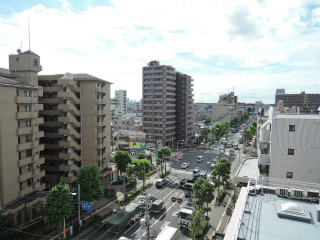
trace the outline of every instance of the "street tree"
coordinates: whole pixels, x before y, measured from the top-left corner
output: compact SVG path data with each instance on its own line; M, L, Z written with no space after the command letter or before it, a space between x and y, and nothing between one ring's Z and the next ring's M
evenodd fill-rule
M144 159L136 159L132 161L133 170L135 174L138 178L138 179L143 181L143 189L145 185L146 174L151 171L151 164L148 160Z
M253 125L256 129L257 127L257 122L255 120L253 123L252 121L252 127Z
M207 140L208 134L208 130L205 129L201 131L201 136L206 140Z
M102 183L100 177L100 172L97 166L92 164L93 165L85 165L81 167L77 174L76 184L80 184L80 194L81 200L83 200L89 202L102 199L104 194L103 192Z
M131 157L128 153L127 151L117 151L114 157L114 159L117 164L118 169L122 172L122 173L126 171L126 168L127 164L132 163L132 161Z
M136 181L137 177L135 173L135 171L133 165L129 163L126 168L126 179L128 179L128 183L129 182L131 183Z
M202 234L202 230L204 227L204 214L203 210L199 207L197 207L190 216L190 219L191 225L189 229L190 232L193 240L197 239L196 236Z
M145 159L146 157L146 155L142 153L140 153L137 155L137 159Z
M146 156L146 159L149 160L149 161L152 165L152 155L150 154Z
M162 165L164 162L165 170L165 174L166 172L166 163L165 163L168 157L169 159L171 155L171 149L168 147L160 147L162 148L158 149L157 154L158 158L160 158L161 166L161 172L163 175L162 169L163 169Z
M217 197L219 201L220 187L220 186L224 184L230 177L231 165L231 161L226 158L221 158L221 161L216 164L213 168L212 173L212 178L216 188L217 188L218 192L218 196Z
M205 124L208 125L211 123L211 119L209 118L208 117L205 121Z
M207 207L208 209L208 204L213 201L214 197L215 187L210 182L205 179L201 178L198 178L195 182L193 186L193 198L196 198L197 200L197 206L199 206L202 210L204 202L205 203L207 203ZM208 216L208 211L207 214Z
M68 184L62 183L60 182L59 184L53 187L47 196L45 201L44 202L44 211L45 215L47 218L47 225L51 228L56 228L63 219L68 219L72 214L74 207L72 203L72 195L70 195L70 190Z
M0 215L0 233L4 232L5 230L6 232L6 228L11 228L13 226L13 222L12 218L8 215L4 216L6 215Z

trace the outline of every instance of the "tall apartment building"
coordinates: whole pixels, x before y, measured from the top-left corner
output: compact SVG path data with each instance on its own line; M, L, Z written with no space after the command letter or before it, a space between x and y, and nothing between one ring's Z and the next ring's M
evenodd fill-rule
M66 73L68 74L46 75L39 76L39 85L43 87L43 97L40 98L40 102L43 103L43 110L39 113L44 119L44 123L40 124L40 129L45 132L44 137L41 141L45 146L44 151L40 153L45 159L45 163L42 167L46 172L45 181L53 186L60 182L71 184L76 180L76 174L81 166L91 164L98 166L100 171L108 167L108 163L110 160L110 120L109 116L110 110L110 83L106 81L87 74L76 74Z
M319 113L318 109L320 105L320 94L306 94L304 90L299 94L285 94L285 93L284 89L281 89L282 91L277 90L277 92L275 95L275 104L277 104L281 99L283 103L283 107L287 107L290 108L297 107L299 108L299 112L307 114L312 113Z
M212 121L215 122L224 123L237 116L237 106L238 100L237 96L234 95L234 92L230 92L229 94L220 95L218 103L213 106L212 111Z
M115 98L117 99L117 103L120 108L121 108L124 115L126 115L127 111L127 91L125 90L115 90Z
M42 88L38 86L38 74L42 69L40 62L40 57L36 54L29 50L21 53L9 55L9 69L0 68L0 213L5 215L12 214L14 223L18 225L25 221L23 217L28 213L31 220L34 216L35 206L39 201L43 201L46 194L38 194L35 192L44 190L45 186L40 180L46 173L40 168L45 160L39 153L44 149L44 145L40 143L39 139L44 136L44 132L39 130L39 125L43 123L43 119L39 116L42 106L37 99L43 95Z
M283 179L320 184L319 174L320 168L319 156L320 152L319 144L320 140L319 130L320 132L320 116L313 114L274 114L272 106L269 108L268 115L268 120L261 126L259 136L258 154L259 164L269 169L269 177L276 179Z
M160 65L159 61L152 61L142 68L143 82L142 93L143 97L142 102L142 127L147 139L154 143L162 140L162 145L170 145L172 141L183 140L188 144L194 136L193 127L194 120L193 103L193 79L188 75L177 72L172 66L166 65Z

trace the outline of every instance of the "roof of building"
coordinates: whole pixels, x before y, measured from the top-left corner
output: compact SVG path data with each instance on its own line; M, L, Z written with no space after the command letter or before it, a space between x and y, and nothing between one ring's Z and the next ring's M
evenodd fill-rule
M247 158L249 159L244 159L244 160L241 165L236 175L236 177L244 177L252 179L257 179L257 176L259 176L259 169L258 162L258 158Z
M40 56L30 50L28 50L19 54L22 54L20 55L25 54L32 54L38 56Z
M0 85L7 86L19 87L24 88L22 87L29 88L39 88L39 86L34 86L30 84L24 84L19 82L15 80L10 79L5 77L0 76Z
M77 80L81 80L79 81L83 80L87 81L88 80L101 81L111 83L107 81L96 77L85 73L77 73L75 74L74 75L74 79Z
M249 194L248 187L242 187L238 198L224 239L226 240L237 239L244 239L248 240L255 239L271 239L275 240L304 239L318 239L320 232L320 223L318 219L318 214L319 206L317 202L310 202L290 198L280 197L276 195L274 190L266 189L264 194Z

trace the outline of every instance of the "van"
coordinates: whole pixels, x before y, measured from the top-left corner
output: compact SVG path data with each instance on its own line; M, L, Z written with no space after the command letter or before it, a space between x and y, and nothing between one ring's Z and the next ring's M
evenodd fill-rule
M197 168L196 167L193 171L193 176L194 178L198 178L200 175L200 170Z
M202 171L200 174L200 178L202 178L206 179L207 177L207 172L206 171Z
M238 148L238 142L234 142L233 147L236 151Z

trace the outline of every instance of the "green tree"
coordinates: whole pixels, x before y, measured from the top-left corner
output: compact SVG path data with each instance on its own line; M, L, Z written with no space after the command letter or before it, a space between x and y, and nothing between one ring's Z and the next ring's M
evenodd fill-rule
M215 188L214 187L210 182L205 179L201 178L198 178L195 182L193 186L193 197L197 199L197 206L199 206L202 210L204 202L205 203L207 203L207 207L208 209L208 204L213 201L214 197Z
M137 155L137 159L145 159L146 157L146 155L142 153L140 153Z
M100 177L100 173L98 167L92 164L93 165L86 165L81 167L77 174L76 184L80 184L80 194L81 200L91 202L95 200L99 200L102 199L104 194Z
M201 131L201 134L204 139L207 140L208 134L208 130L205 129Z
M205 221L203 221L204 217L204 213L202 209L199 207L197 207L193 212L191 216L190 217L191 225L189 229L190 232L192 236L192 240L197 239L196 236L202 234L202 230L204 227L204 225Z
M60 182L59 184L52 188L44 202L44 211L45 215L47 218L47 225L51 228L56 228L63 219L68 219L72 214L74 207L72 203L72 195L70 195L70 190L68 184L62 183Z
M132 182L136 181L136 176L135 171L133 165L132 165L129 163L126 168L126 177L128 181L128 182L132 183Z
M148 160L144 159L137 159L132 161L133 170L135 174L138 178L138 179L143 181L143 189L145 185L145 181L146 175L149 171L150 173L151 168L151 164Z
M8 215L4 216L6 215L0 215L0 233L6 231L6 228L12 228L13 224L13 219Z
M161 147L159 150L158 148L157 155L160 160L161 164L161 174L163 174L163 170L162 172L163 167L162 166L164 162L165 170L165 174L166 172L166 165L165 163L168 157L169 159L171 155L171 151L169 147Z
M126 171L126 166L130 163L131 165L132 161L131 156L129 155L127 151L117 151L114 157L114 159L117 164L118 169L119 169L122 173Z
M205 121L205 124L208 125L211 123L211 119L209 118L208 117Z
M149 161L152 165L152 155L150 154L146 156L147 160L149 160Z
M215 187L217 187L218 192L217 196L219 201L220 186L224 184L230 177L231 165L231 161L225 158L221 158L221 161L216 164L213 168L212 173L212 178L215 185Z
M255 120L252 124L252 127L253 125L256 129L257 127L257 122Z

